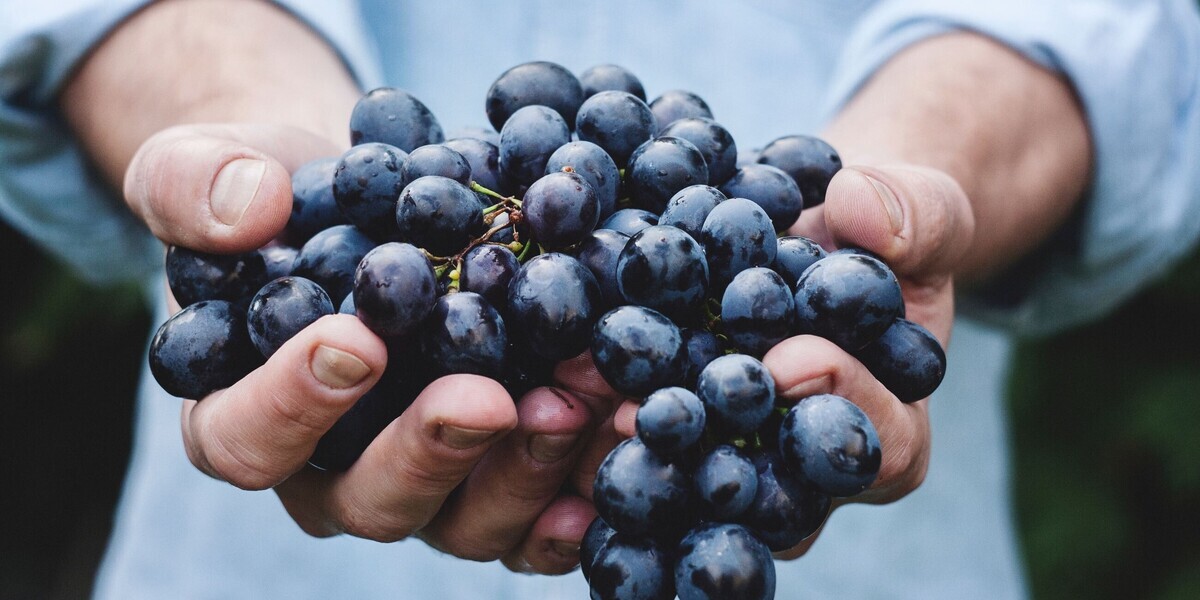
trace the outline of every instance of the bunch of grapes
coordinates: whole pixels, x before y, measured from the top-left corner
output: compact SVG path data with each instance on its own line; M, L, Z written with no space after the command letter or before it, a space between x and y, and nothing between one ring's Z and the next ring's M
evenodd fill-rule
M353 147L340 156L312 161L294 172L292 216L279 240L261 249L237 255L213 255L173 246L165 258L169 286L183 309L160 327L150 346L150 366L162 388L177 396L199 399L244 377L305 326L333 312L354 314L389 345L389 367L380 381L324 435L309 463L321 469L345 470L433 378L457 372L494 377L515 397L551 382L553 364L589 351L597 369L614 390L642 401L636 417L637 436L617 445L599 468L593 490L598 517L588 530L580 555L594 598L772 598L775 592L772 553L795 546L821 526L834 498L856 495L872 485L882 460L874 425L856 405L836 395L815 395L790 406L777 401L773 377L759 360L774 345L795 334L821 335L854 355L904 403L928 396L941 381L946 356L932 334L906 319L898 280L882 261L862 249L825 250L808 238L776 235L795 222L804 208L819 204L841 162L835 150L816 137L782 136L741 162L733 137L696 93L670 90L648 104L640 81L613 64L594 67L577 76L553 62L532 62L507 70L489 88L485 111L496 132L471 128L448 140L427 106L401 89L379 88L362 97L349 118Z

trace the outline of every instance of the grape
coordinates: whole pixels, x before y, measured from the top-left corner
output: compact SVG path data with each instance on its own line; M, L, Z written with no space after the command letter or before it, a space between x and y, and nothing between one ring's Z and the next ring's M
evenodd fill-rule
M292 274L314 281L329 294L332 302L339 303L351 292L354 286L354 273L360 261L376 244L353 225L340 225L321 231L312 238L300 249Z
M626 188L630 197L638 206L660 214L670 198L685 187L708 182L709 174L702 154L692 143L680 138L660 137L648 141L638 147L629 158L625 176Z
M709 268L711 289L721 292L740 271L753 267L768 266L775 260L777 245L773 227L765 211L752 201L740 198L730 198L712 209L702 227L702 236Z
M612 450L598 468L593 487L593 498L596 509L602 519L620 533L661 537L669 537L685 529L691 520L688 505L691 496L689 475L679 466L665 461L645 446L638 438L634 437L623 441ZM598 575L593 563L593 582Z
M579 242L593 230L598 220L599 204L591 185L579 174L572 172L556 172L544 176L533 183L525 193L522 208L524 220L534 238L546 248L555 249L573 245Z
M601 224L600 228L616 231L626 235L631 236L650 226L657 225L659 220L658 215L649 211L633 208L627 208L616 211Z
M521 108L508 119L500 133L499 164L503 176L520 185L530 185L544 174L550 156L561 146L571 141L567 124L558 113L544 106L534 105Z
M756 267L738 273L723 294L721 306L721 325L724 333L738 350L752 356L760 357L781 341L792 335L795 310L792 291L778 274L769 269Z
M203 300L224 300L244 306L256 291L268 281L266 263L262 254L257 251L231 255L222 255L205 253L178 246L172 246L167 249L165 264L166 277L172 294L182 308Z
M547 162L546 173L560 172L568 168L586 179L593 189L600 207L599 217L602 221L614 212L620 183L620 174L615 162L602 148L590 142L584 141L576 141L567 143L555 150Z
M712 361L724 354L724 348L719 339L712 333L704 329L692 328L682 328L681 333L686 352L684 386L693 389L701 371Z
M695 528L685 536L679 546L679 556L674 569L676 592L681 600L719 600L735 598L741 600L766 600L774 597L776 582L774 563L767 547L745 528L735 524L708 523Z
M774 405L775 391L774 379L763 364L750 356L735 354L720 357L708 364L698 377L696 393L703 402L711 429L720 433L738 435L752 432L764 422Z
M596 554L591 565L590 596L593 600L671 600L675 597L671 555L658 543L649 539L617 533L609 538Z
M423 348L441 374L468 373L498 378L503 374L506 349L508 344L504 322L496 309L479 294L466 291L447 295L438 298L428 319L422 337Z
M152 375L163 389L174 396L199 400L218 390L229 387L263 363L262 356L250 341L243 312L226 300L199 301L189 305L162 324L150 342L149 363Z
M406 153L424 145L441 143L444 138L442 129L436 118L423 103L409 93L399 89L383 87L370 91L358 101L350 116L351 144L355 145L378 142L395 146Z
M815 137L800 135L790 135L776 139L763 148L756 160L760 163L777 167L792 177L802 193L805 208L823 204L827 188L832 178L843 164L836 151L827 143Z
M655 129L654 116L644 101L629 93L621 91L602 91L588 98L580 107L575 123L575 128L580 140L594 143L608 153L617 165L624 166L634 151L653 136Z
M685 231L694 239L698 240L702 239L702 230L703 224L708 215L716 205L728 198L716 188L703 184L698 184L684 188L670 198L659 220L658 224L674 226Z
M527 262L512 280L509 287L508 304L511 320L509 329L521 329L528 338L532 351L547 359L557 361L576 356L588 347L592 328L595 324L601 304L599 287L590 271L573 258L561 253L550 253L537 256Z
M756 494L748 510L743 514L741 521L748 527L773 551L782 551L792 548L817 531L828 515L831 505L830 497L804 485L788 471L778 454L763 450L752 457L758 480Z
M611 308L625 303L621 294L616 277L617 260L631 236L608 229L595 229L579 245L576 251L576 258L593 273L600 287L604 305Z
M707 292L709 275L703 249L685 232L674 227L658 225L643 229L629 239L619 256L616 268L616 279L623 298L629 303L654 309L677 321L685 321L700 314Z
M418 147L408 154L401 164L400 169L400 174L402 181L401 189L420 177L436 175L449 178L465 185L469 184L472 178L472 166L461 153L443 144L437 144Z
M266 277L267 281L290 275L295 264L299 250L290 246L276 245L269 245L259 249L259 252L263 258L266 270Z
M758 477L754 464L735 447L727 444L722 444L707 452L697 466L694 476L697 498L705 509L705 513L714 519L724 521L735 520L749 509L757 493Z
M358 318L380 337L397 337L416 330L433 309L436 298L436 283L432 267L422 251L410 244L393 242L378 246L364 256L358 266L354 276L354 301Z
M664 456L681 453L697 444L704 431L705 415L703 403L692 392L680 387L670 387L657 390L647 397L637 411L635 424L638 437L647 447Z
M769 165L753 164L741 168L719 188L726 196L747 198L762 206L772 222L775 230L782 231L794 224L801 213L804 203L799 189L794 180L783 171Z
M664 93L651 102L649 106L655 118L659 131L664 130L678 119L695 117L708 118L714 117L706 102L699 96L691 92L682 90L671 90Z
M447 140L443 145L461 154L468 162L470 169L470 179L476 182L480 185L493 191L503 193L508 191L508 187L503 180L499 166L499 150L497 145L480 139L466 137ZM498 135L493 133L498 143Z
M857 253L833 253L810 266L798 280L795 298L798 332L818 335L834 342L847 351L853 353L879 337L903 312L903 302L898 281L890 269L879 260Z
M293 172L291 180L293 198L290 218L286 226L289 242L297 244L302 244L318 232L333 226L346 224L350 222L341 212L333 195L333 187L334 175L339 161L339 157L326 157L306 163Z
M247 317L250 339L257 349L266 357L273 355L286 341L323 316L334 313L334 307L327 293L317 284L301 277L284 277L269 282L255 295L249 306Z
M497 147L499 146L499 137L498 130L490 128L477 126L466 126L461 127L446 135L446 142L459 141L465 139L471 139L486 142Z
M843 497L860 493L874 482L881 463L881 448L875 428L860 408L842 397L830 394L822 394L806 398L794 406L785 417L779 433L779 448L786 465L802 481L829 495Z
M550 62L538 61L518 65L504 72L488 89L486 97L486 113L493 127L503 135L502 129L511 117L522 108L532 105L540 105L556 112L568 124L573 126L579 108L583 101L583 91L578 79L564 67Z
M826 256L826 252L813 240L799 236L778 237L776 258L772 266L794 292L800 277L806 269L817 261Z
M377 240L387 240L395 237L394 215L396 200L405 184L400 169L407 154L399 148L381 143L367 143L350 148L339 158L333 180L333 193L338 208L347 219L361 230Z
M413 181L404 188L394 209L394 221L398 230L398 238L427 250L438 257L452 255L464 249L471 239L483 232L483 217L479 202L473 192L460 182L442 176L425 176Z
M459 281L461 291L480 293L496 310L503 310L507 305L508 287L512 279L520 268L520 264L512 251L502 246L486 244L474 247L464 255Z
M930 332L920 325L902 318L897 318L891 326L877 339L854 354L882 384L903 402L910 403L928 397L940 384L945 374L946 356L939 341Z
M338 314L343 314L356 315L357 311L354 302L353 294L351 293L346 296L341 303L338 310Z
M585 578L590 581L591 568L596 556L604 545L616 532L600 518L596 516L586 530L580 545L580 569Z
M659 136L685 139L694 144L703 156L709 172L708 184L715 186L721 185L733 176L736 170L737 147L733 137L727 129L709 118L699 117L690 117L676 120L660 131ZM733 194L737 196L746 197L742 194Z
M603 64L591 67L580 74L579 78L585 99L603 91L615 90L630 93L645 102L647 98L642 84L638 78L625 68L612 64Z
M651 309L638 306L624 306L612 310L602 316L596 324L591 341L591 350L596 368L613 389L625 395L642 397L657 389L681 383L684 376L686 354L679 329L666 317Z

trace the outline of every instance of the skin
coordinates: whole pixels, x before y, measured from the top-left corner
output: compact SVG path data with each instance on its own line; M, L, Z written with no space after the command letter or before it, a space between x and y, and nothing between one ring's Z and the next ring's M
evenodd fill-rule
M349 472L331 475L304 467L319 437L381 376L387 359L383 343L351 316L325 317L285 344L265 365L228 389L182 405L182 435L189 457L199 470L244 489L274 489L300 528L316 537L343 533L386 542L415 535L445 552L476 560L501 560L514 571L565 573L578 562L578 545L594 513L589 501L595 469L611 447L633 433L635 406L610 390L585 355L558 365L559 390L539 389L514 402L497 383L465 374L437 380L379 436ZM831 185L824 206L804 213L791 232L816 238L827 246L859 245L883 256L900 276L910 317L947 343L952 325L954 280L981 280L1029 250L1066 219L1086 185L1091 151L1081 111L1067 83L991 41L966 33L936 37L898 54L874 76L823 133L848 164ZM344 119L361 93L334 52L315 33L270 4L232 0L164 0L143 10L117 29L85 62L60 96L63 113L99 169L123 194L131 210L163 241L214 253L256 249L281 231L290 213L290 171L312 158L339 154L349 143ZM879 431L886 458L875 486L854 500L885 504L917 488L927 469L930 445L927 400L902 405L854 359L823 339L801 336L784 341L763 358L775 376L780 396L794 401L814 393L839 393L863 407ZM804 553L816 536L781 557ZM223 166L246 167L235 176ZM579 495L560 493L564 482Z

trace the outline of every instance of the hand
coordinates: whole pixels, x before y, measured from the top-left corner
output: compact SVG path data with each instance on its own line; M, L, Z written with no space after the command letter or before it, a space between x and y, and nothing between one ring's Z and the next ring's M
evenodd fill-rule
M182 406L182 428L186 452L197 469L246 490L273 488L299 527L316 537L344 533L380 541L393 541L416 535L441 551L476 560L502 559L514 569L548 573L566 572L576 565L578 544L595 511L585 499L560 493L591 431L612 412L611 391L565 368L564 384L581 392L536 389L515 403L497 382L463 374L441 378L428 386L408 409L376 438L346 473L325 473L305 466L318 440L380 377L388 361L384 343L353 316L335 315L320 319L282 346L264 365L229 388ZM173 127L153 136L135 153L124 182L127 203L164 242L212 252L246 251L268 242L283 229L291 209L290 170L312 158L339 154L336 145L301 130L282 126L236 124Z

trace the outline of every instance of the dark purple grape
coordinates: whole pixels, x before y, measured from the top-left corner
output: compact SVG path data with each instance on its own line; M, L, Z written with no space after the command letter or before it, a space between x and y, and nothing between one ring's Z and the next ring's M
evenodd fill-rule
M754 357L738 354L721 356L713 361L699 374L696 389L697 395L704 403L710 429L721 435L740 435L752 432L764 422L774 406L775 392L775 382L766 367Z
M799 480L831 496L846 497L861 493L874 482L881 464L881 448L876 429L860 408L844 398L830 394L821 394L803 399L793 407L785 417L779 433L779 447L784 463Z
M794 300L791 289L775 271L761 267L745 269L736 275L723 294L721 306L721 323L722 331L740 352L759 358L777 344L792 335L794 327Z
M629 93L621 91L602 91L588 98L579 109L575 124L575 129L580 140L594 143L610 155L617 165L624 166L636 148L652 138L655 130L654 117L645 101Z
M508 119L500 133L499 163L502 174L508 180L520 185L529 185L544 175L549 158L556 149L570 141L570 134L567 124L559 114L546 106L535 105L521 108Z
M682 467L665 461L647 447L635 436L622 442L611 451L598 468L593 487L593 499L598 514L618 532L630 535L665 537L676 535L687 527L692 517L688 509L692 482ZM593 582L598 575L593 563Z
M502 311L507 304L508 287L512 279L520 268L520 264L513 252L504 246L484 244L471 249L463 258L459 282L462 291L479 293L494 307Z
M721 202L726 200L726 196L714 187L702 184L697 184L683 189L676 193L668 202L659 220L659 225L669 225L682 229L698 241L702 238L702 226L709 213Z
M616 211L600 224L598 228L616 231L629 236L633 235L648 227L658 224L658 215L649 211L635 208L627 208Z
M507 193L508 187L502 179L499 164L499 151L498 146L486 141L474 138L459 138L447 140L443 145L461 154L467 161L470 167L470 179L484 187L500 193ZM495 137L498 143L498 134L492 133Z
M842 162L836 150L819 138L801 135L790 135L776 139L763 148L756 160L760 163L777 167L791 176L801 191L806 209L823 203L827 188L832 178L842 167Z
M293 274L313 281L322 287L329 295L332 301L339 304L354 288L354 275L360 261L376 244L353 225L342 225L327 229L313 236L300 250L293 270Z
M691 320L701 315L707 294L709 274L703 248L687 233L675 227L657 225L642 230L631 237L619 256L616 271L616 279L623 298L629 303L652 308L679 322Z
M286 227L289 243L301 245L318 232L333 226L344 224L351 222L340 212L333 194L333 185L334 175L339 161L339 157L326 157L306 163L293 172L291 179L293 200L290 217Z
M671 600L675 597L673 571L673 556L660 543L651 539L617 533L609 538L596 554L591 565L590 596L591 600Z
M719 339L712 333L704 329L692 328L681 328L681 334L686 351L684 386L690 388L694 388L699 374L710 362L723 355L725 349Z
M377 142L388 144L407 152L424 145L441 143L444 139L442 128L435 117L422 102L407 92L398 89L384 87L370 91L358 101L350 116L351 143L355 145Z
M567 168L585 178L591 184L600 206L599 217L602 221L614 212L620 183L620 174L615 162L602 148L590 142L584 141L576 141L565 144L554 151L547 162L546 174L562 171Z
M437 299L432 312L427 318L422 337L423 349L441 374L467 373L499 378L503 373L508 343L504 321L494 307L481 295L467 291L445 295Z
M692 92L681 90L671 90L664 93L651 102L650 106L660 132L679 119L698 117L713 119L713 115L706 102L700 97Z
M268 281L266 263L262 254L256 251L230 255L209 254L178 246L172 246L167 249L165 264L166 277L172 294L181 307L186 307L197 302L207 300L223 300L244 306L258 289Z
M903 313L903 301L898 280L889 268L880 261L865 255L832 253L807 269L798 281L795 299L797 315L797 332L807 334L815 334L830 340L849 352L855 352L876 339Z
M400 173L402 180L402 188L417 179L424 176L443 176L468 186L472 178L472 166L464 156L456 150L444 144L434 144L419 147L410 152L401 164Z
M603 91L615 90L630 93L645 102L647 98L642 84L638 78L625 68L614 64L603 64L591 67L580 74L579 78L585 99Z
M642 405L638 408L635 425L638 436L647 447L665 456L679 454L695 446L699 441L704 431L705 423L704 405L694 393L681 387L667 387L655 391L646 397Z
M676 592L680 600L713 600L717 599L768 600L775 598L776 580L774 562L768 548L743 526L732 524L708 523L691 530L682 540L679 547L679 555L674 571Z
M152 375L161 387L172 396L199 400L218 390L229 387L263 363L262 356L250 341L243 310L226 301L214 300L191 304L164 322L151 340L149 351L149 364Z
M499 143L499 135L497 130L489 128L477 126L465 126L457 129L446 135L446 142L467 139L472 139L486 142L494 146L498 147Z
M736 164L738 152L734 138L727 129L709 118L694 117L692 118L678 119L660 131L659 136L685 139L694 144L703 156L709 172L708 185L718 186L732 177L737 169Z
M266 277L268 281L290 275L294 266L299 252L298 248L272 244L259 249L259 253L263 256L266 270Z
M603 315L596 324L591 343L592 354L596 368L613 389L625 395L643 397L657 389L683 383L686 355L679 329L666 317L651 309L638 306L622 306Z
M800 191L795 182L784 171L768 165L754 164L738 169L730 179L720 186L721 191L729 197L741 197L754 201L762 207L770 218L776 231L783 231L795 223L801 213L804 203Z
M633 202L640 207L660 214L671 197L681 190L691 185L708 183L709 173L702 154L692 143L680 138L660 137L646 142L637 148L630 157L625 174L626 191Z
M704 508L704 514L714 520L725 521L735 521L750 507L757 493L758 477L753 463L733 445L724 444L716 447L706 453L696 467L694 475L697 497Z
M715 292L722 291L739 272L748 268L770 266L776 258L777 246L774 229L769 218L763 209L752 201L741 198L730 198L712 209L702 227L702 242L705 247L710 276L710 289Z
M426 176L415 180L404 188L395 207L394 217L399 239L425 249L437 256L450 256L464 249L473 237L483 232L483 217L480 205L473 192L460 182L442 176Z
M773 551L779 552L792 548L817 531L829 514L831 503L830 497L801 483L784 465L778 454L766 451L753 454L752 461L756 467L758 482L755 497L749 509L743 514L741 522L749 528Z
M616 532L599 517L595 517L586 530L580 545L580 568L585 580L590 581L591 568L598 553L604 545Z
M772 268L780 275L793 291L800 277L806 269L817 261L826 256L825 250L818 244L809 238L798 236L786 236L777 239L777 253Z
M343 314L356 315L357 313L354 303L354 298L352 293L346 296L341 303L338 310L338 314Z
M327 293L316 283L301 277L283 277L269 282L255 295L249 306L247 320L250 339L257 349L267 358L274 354L283 344L309 325L323 316L333 314L334 307Z
M617 260L631 236L608 229L597 229L589 234L579 245L576 251L576 258L593 273L599 285L605 306L611 308L623 304L625 299L621 296L616 277Z
M422 250L409 244L392 242L378 246L361 259L354 276L354 300L357 317L380 337L398 337L416 330L433 309L436 298L436 282L433 268Z
M340 212L353 224L376 240L389 240L395 237L394 213L397 199L405 184L401 175L400 168L407 155L399 148L381 143L367 143L350 148L339 159L333 178L333 194Z
M531 349L531 344L518 328L512 327L510 318L510 325L506 326L509 339L509 344L506 354L507 361L501 382L512 398L520 398L533 389L554 384L553 372L556 363L551 360L545 360L537 353Z
M521 210L524 222L528 226L533 239L546 248L557 249L573 245L583 240L597 225L599 210L599 204L592 188L585 178L575 172L556 172L545 175L533 183L525 193Z
M589 270L573 258L564 254L550 253L537 256L525 263L510 284L508 299L509 330L521 330L528 340L530 349L547 360L559 361L576 356L589 346L592 330L598 318L602 301L598 284Z
M937 338L922 326L906 319L898 318L879 338L854 354L883 385L903 402L910 403L928 397L937 389L945 375L946 365L945 353Z
M489 120L497 131L501 131L511 117L522 108L532 105L541 105L555 111L566 123L574 125L577 112L583 101L583 92L579 81L570 71L555 63L542 61L521 64L507 70L490 86L486 96L486 112Z

